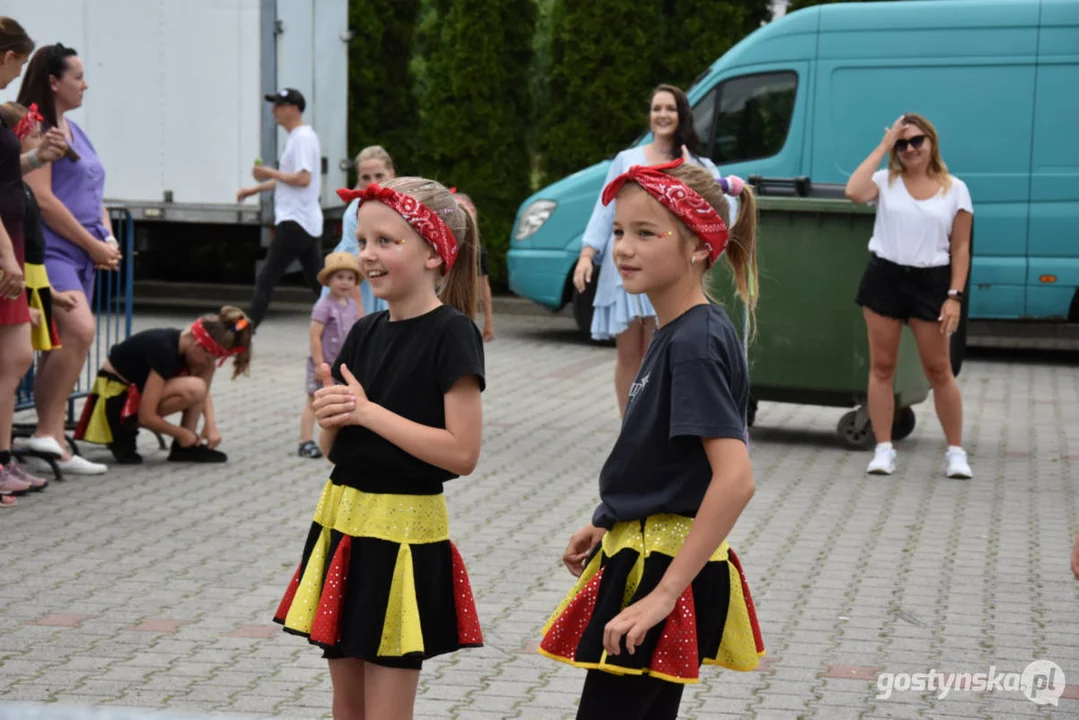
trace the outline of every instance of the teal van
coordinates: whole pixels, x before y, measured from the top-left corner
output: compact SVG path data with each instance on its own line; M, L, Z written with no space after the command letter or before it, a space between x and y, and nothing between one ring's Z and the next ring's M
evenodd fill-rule
M814 7L789 14L755 31L714 63L688 91L696 128L706 152L726 175L809 178L813 183L843 183L882 137L884 128L903 112L916 111L931 119L940 133L942 154L951 171L967 183L974 201L977 229L971 279L970 317L981 319L1079 319L1079 0L924 0L916 2L842 3ZM570 280L583 235L610 161L591 166L541 190L521 204L508 255L510 290L556 311L572 301L578 324L587 332L591 315L591 294L577 295Z

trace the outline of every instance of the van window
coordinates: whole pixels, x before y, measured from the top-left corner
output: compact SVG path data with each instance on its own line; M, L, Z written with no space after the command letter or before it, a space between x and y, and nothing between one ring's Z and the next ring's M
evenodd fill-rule
M786 71L737 77L723 82L718 89L718 111L716 119L712 158L718 165L770 157L779 153L786 141L795 104L798 74Z
M710 147L713 130L714 113L717 90L712 89L692 108L694 128L701 144L701 150L703 154L710 155Z

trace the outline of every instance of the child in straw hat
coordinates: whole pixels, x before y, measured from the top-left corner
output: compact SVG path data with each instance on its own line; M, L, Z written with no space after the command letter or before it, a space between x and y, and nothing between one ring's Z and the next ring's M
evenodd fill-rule
M313 439L315 416L312 403L314 392L320 387L314 369L322 363L333 364L352 326L359 318L359 307L352 293L362 278L357 258L349 252L334 252L325 257L324 266L318 277L320 283L328 289L328 293L322 296L313 306L309 337L310 354L307 360L306 384L307 398L301 421L301 433L298 456L308 458L320 458L323 454Z

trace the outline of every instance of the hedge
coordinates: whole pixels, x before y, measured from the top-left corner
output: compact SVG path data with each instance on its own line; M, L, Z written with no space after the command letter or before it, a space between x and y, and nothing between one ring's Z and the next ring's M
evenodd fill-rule
M414 151L419 120L417 99L413 91L413 80L410 68L414 31L421 0L351 0L349 7L350 28L354 34L349 46L348 143L352 156L368 144L384 145L394 158L410 156Z
M638 3L610 0L350 0L350 21L355 38L350 48L349 144L353 154L366 144L381 143L392 153L400 172L430 176L470 194L479 208L481 233L490 254L492 283L505 287L505 252L517 208L538 187L588 166L623 149L646 130L649 93L661 81L687 88L718 56L770 17L770 0L646 0Z
M422 119L418 165L424 174L469 194L478 208L482 240L489 251L491 281L496 285L505 285L505 253L518 204L531 193L531 158L524 131L530 120L531 96L528 82L535 22L534 0L448 0L438 21L439 33L425 60L425 94L421 101Z

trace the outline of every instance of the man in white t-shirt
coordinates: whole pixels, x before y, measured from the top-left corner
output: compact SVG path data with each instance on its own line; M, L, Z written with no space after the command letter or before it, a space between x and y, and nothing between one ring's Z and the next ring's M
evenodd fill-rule
M264 97L272 103L275 122L289 132L278 169L256 164L251 173L260 184L242 189L236 194L239 202L260 192L274 191L274 235L261 271L257 277L252 305L249 315L256 329L263 319L274 288L294 259L300 261L306 282L317 297L321 289L318 274L322 268L321 236L323 229L323 218L320 203L321 152L318 136L310 126L303 123L305 100L300 92L290 87Z

